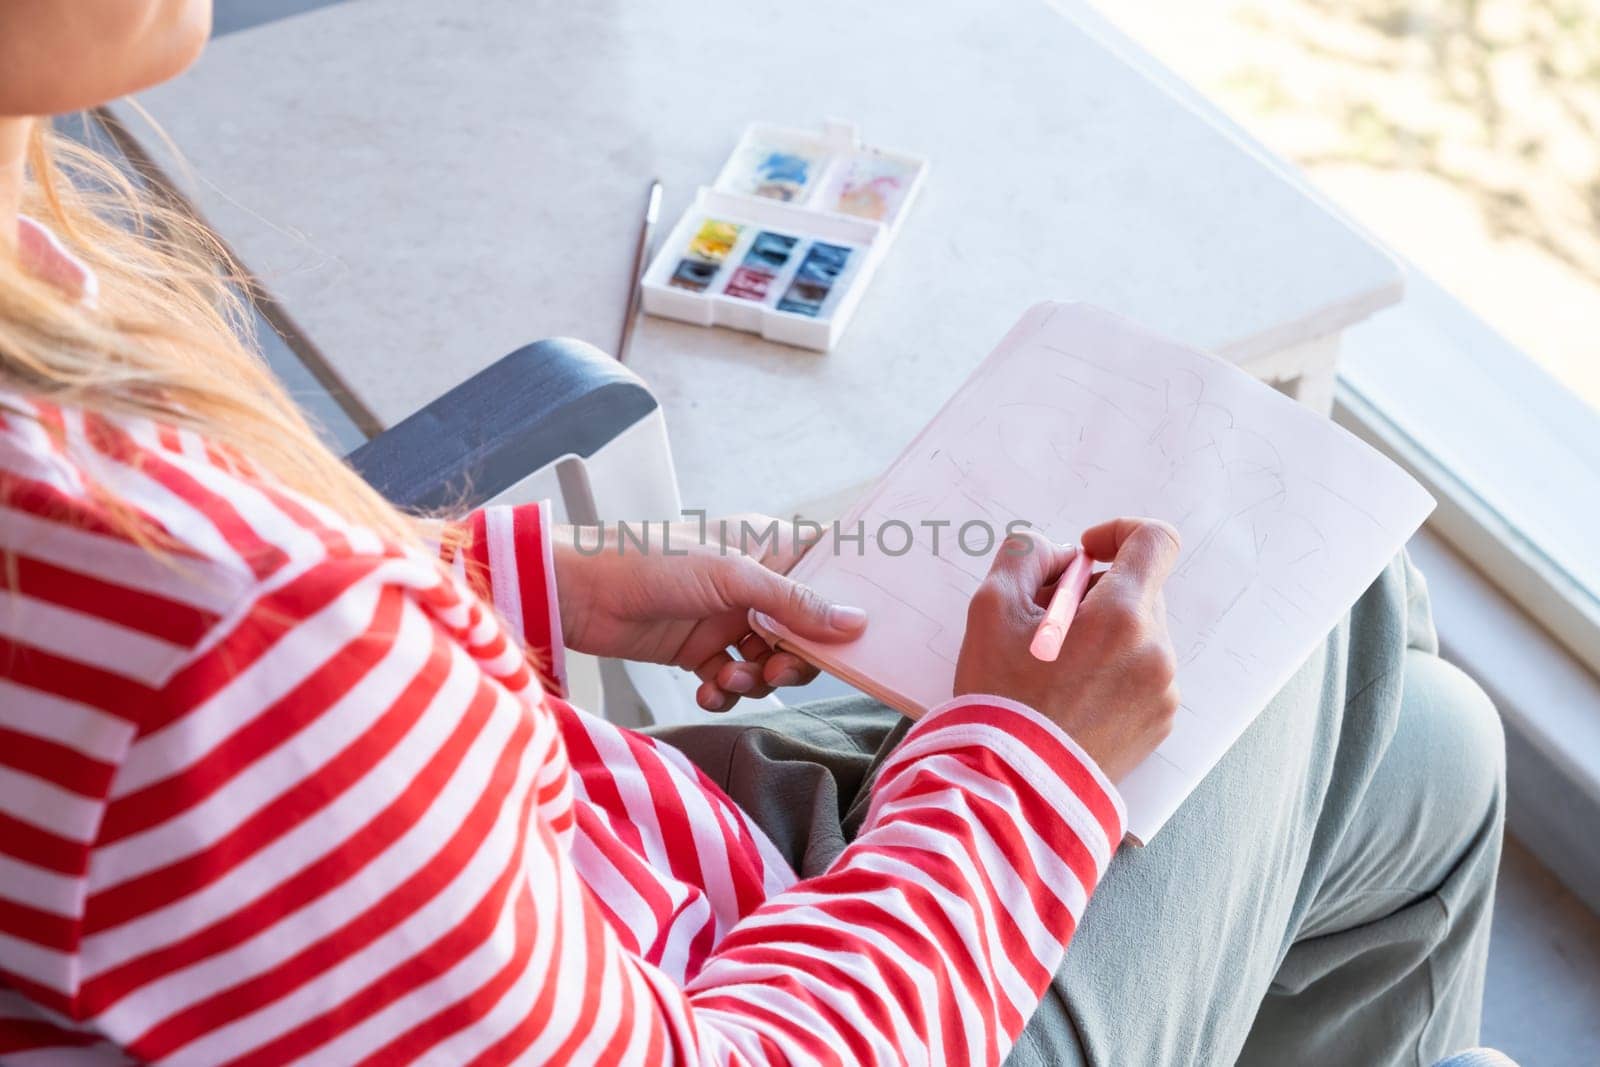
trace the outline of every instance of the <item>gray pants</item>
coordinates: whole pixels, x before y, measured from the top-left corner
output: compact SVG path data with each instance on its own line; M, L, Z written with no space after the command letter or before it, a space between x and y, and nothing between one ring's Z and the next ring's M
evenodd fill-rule
M1480 689L1438 656L1422 577L1401 558L1384 573L1147 848L1122 848L1093 897L1061 971L1010 1058L1010 1064L1425 1064L1476 1043L1492 902L1503 822L1503 742L1496 713ZM896 713L864 698L825 702L659 731L692 758L767 830L803 876L826 869L860 823L874 767L908 725Z

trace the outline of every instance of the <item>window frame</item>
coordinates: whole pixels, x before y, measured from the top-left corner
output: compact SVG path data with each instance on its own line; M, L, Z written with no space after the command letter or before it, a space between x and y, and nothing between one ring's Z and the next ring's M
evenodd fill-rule
M1462 424L1426 427L1406 424L1407 399L1427 387L1425 373L1414 374L1402 389L1370 382L1347 361L1340 368L1335 420L1403 466L1434 495L1439 505L1427 524L1592 673L1600 677L1600 590L1592 589L1542 547L1526 525L1494 502L1497 486L1485 485L1485 472L1446 462L1437 435L1474 435L1481 441L1488 440L1481 427ZM1572 405L1582 403L1505 341L1501 349L1479 354L1496 366L1494 395L1484 396L1489 375L1457 375L1448 386L1464 410L1515 402L1561 432L1539 439L1501 439L1494 444L1510 454L1521 469L1544 472L1587 467L1586 457L1574 457L1561 442L1574 428ZM1600 467L1584 488L1575 486L1572 495L1600 502ZM1591 433L1600 444L1600 414L1585 410L1580 415L1594 423ZM1476 326L1498 342L1488 327L1474 321Z

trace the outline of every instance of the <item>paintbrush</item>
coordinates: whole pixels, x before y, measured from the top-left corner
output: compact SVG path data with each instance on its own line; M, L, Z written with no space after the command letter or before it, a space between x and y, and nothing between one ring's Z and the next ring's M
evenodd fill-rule
M655 178L650 184L644 216L641 225L629 280L629 286L624 319L616 354L619 362L625 362L630 349L640 302L642 276L650 254L650 248L659 214L662 194L662 182Z

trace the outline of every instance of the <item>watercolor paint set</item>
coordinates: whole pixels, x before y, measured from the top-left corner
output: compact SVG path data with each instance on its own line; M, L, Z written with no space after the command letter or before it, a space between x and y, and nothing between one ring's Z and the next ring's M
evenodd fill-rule
M704 326L722 326L756 333L771 340L824 351L836 344L927 176L927 160L862 145L854 125L829 121L819 133L758 124L749 126L712 186L699 188L691 205L662 242L641 283L643 308L649 313Z

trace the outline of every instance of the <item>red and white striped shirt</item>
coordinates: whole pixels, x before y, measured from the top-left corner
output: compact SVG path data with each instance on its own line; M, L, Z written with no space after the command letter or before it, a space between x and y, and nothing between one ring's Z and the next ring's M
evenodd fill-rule
M862 833L825 875L800 882L761 830L675 750L575 709L564 700L547 526L541 508L491 509L471 516L469 555L483 566L493 611L456 567L387 543L262 477L234 470L195 433L5 396L0 404L0 1049L7 1062L332 1063L996 1063L1006 1054L1057 968L1089 894L1121 837L1124 814L1116 791L1064 733L1027 708L989 697L954 701L920 721L883 771ZM113 507L160 547L154 553L119 531Z

